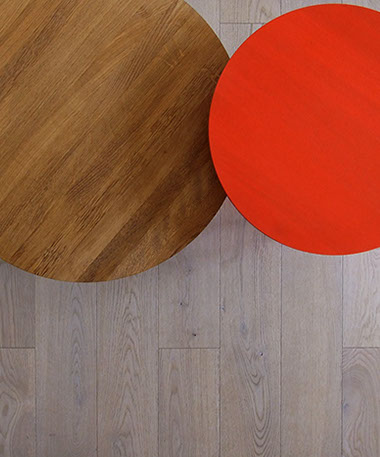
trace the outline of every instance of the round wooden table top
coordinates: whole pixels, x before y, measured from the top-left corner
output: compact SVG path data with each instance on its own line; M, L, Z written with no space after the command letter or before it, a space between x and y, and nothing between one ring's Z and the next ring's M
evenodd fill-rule
M210 119L210 137L212 157L223 186L234 205L258 229L283 244L305 251L322 254L350 254L369 250L380 246L380 14L370 9L345 5L318 5L297 10L277 18L254 33L238 50L228 64L219 81L212 104Z
M213 167L208 144L208 117L213 91L228 57L218 38L202 18L182 0L93 0L89 1L55 0L4 0L0 8L0 258L20 268L44 277L72 281L102 281L139 273L165 260L183 248L200 233L216 213L225 197Z

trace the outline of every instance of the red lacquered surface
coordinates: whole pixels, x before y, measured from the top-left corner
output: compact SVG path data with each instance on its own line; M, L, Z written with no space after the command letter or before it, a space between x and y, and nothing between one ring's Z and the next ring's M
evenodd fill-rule
M221 182L234 205L257 228L277 241L301 250L323 254L350 254L380 247L380 13L365 8L346 5L318 5L297 10L277 18L257 31L242 45L229 62L217 86L210 114L210 142L214 163Z

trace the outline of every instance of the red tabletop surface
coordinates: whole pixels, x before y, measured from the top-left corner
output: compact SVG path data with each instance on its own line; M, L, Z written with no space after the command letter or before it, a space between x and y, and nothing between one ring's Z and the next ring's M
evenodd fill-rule
M281 243L305 251L323 254L348 254L370 250L380 246L380 13L361 7L335 4L312 6L294 11L277 18L255 32L235 53L222 74L215 93L210 114L210 141L213 160L221 182L234 205L255 227Z

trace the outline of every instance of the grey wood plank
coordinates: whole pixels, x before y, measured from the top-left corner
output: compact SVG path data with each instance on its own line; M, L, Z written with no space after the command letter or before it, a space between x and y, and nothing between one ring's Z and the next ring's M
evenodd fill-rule
M346 4L351 4L359 6L361 6L377 10L380 10L380 0L351 0L347 1L343 0L343 3Z
M157 268L142 274L121 280L98 284L97 290L98 314L98 457L158 457L158 343Z
M37 457L96 457L96 288L94 284L67 283L38 278L36 282L36 317L37 411Z
M0 264L0 347L4 347L8 348L17 347L23 348L28 347L34 347L35 343L35 277L31 274L18 269L2 261Z
M218 457L219 448L219 351L211 349L162 349L160 353L159 410L160 443L159 448L159 457Z
M205 19L219 37L220 33L220 0L185 0L191 6Z
M341 0L288 0L281 0L282 2L282 13L286 13L290 11L304 7L320 4L331 4L341 3Z
M380 346L380 248L371 252L344 257L344 346L355 347L373 347Z
M230 23L228 24L221 24L221 39L229 55L232 56L236 51L241 44L251 35L252 31L252 24L236 24Z
M280 348L281 316L281 246L252 227L236 210L229 201L222 207L222 260L221 264L222 302L221 391L221 457L252 456L274 457L280 455L280 365L281 361Z
M303 253L283 246L282 265L282 441L282 457L306 456L321 457L339 457L341 453L341 394L342 328L342 257L328 257Z
M219 312L220 308L219 285L220 257L220 218L219 213L201 235L182 251L174 257L159 266L159 343L161 348L212 348L219 347Z
M273 19L281 14L281 4L280 0L221 0L221 22L246 23L244 22L253 23L264 23Z
M380 456L380 348L372 349L345 349L343 355L343 390L344 394L343 413L343 457L373 457Z
M36 457L35 440L35 358L33 349L0 349L0 456L7 457Z

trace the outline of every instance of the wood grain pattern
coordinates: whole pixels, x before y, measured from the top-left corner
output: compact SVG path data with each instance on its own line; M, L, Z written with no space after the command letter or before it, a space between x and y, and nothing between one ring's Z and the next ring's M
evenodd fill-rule
M345 1L343 0L342 3L347 4L352 4L369 8L380 11L380 4L379 0L353 0Z
M19 347L23 348L30 347L34 347L35 343L35 280L34 276L22 271L2 262L0 265L0 347Z
M218 214L211 223L201 235L181 252L171 259L159 266L159 344L163 348L219 348L220 295L219 291L220 269L220 218Z
M282 407L281 415L282 431L281 445L282 457L306 456L321 457L339 457L341 452L341 379L342 341L342 261L340 257L326 257L307 254L283 247L282 262Z
M245 22L252 23L261 23L266 22L280 15L281 0L221 0L221 6L222 10L221 19L222 22L243 23Z
M222 206L222 257L221 262L222 306L221 386L221 431L222 457L252 456L274 457L280 455L280 390L281 282L281 246L254 229L235 209L229 201Z
M0 455L4 457L36 457L35 446L35 364L34 351L30 349L0 349Z
M38 278L36 284L36 320L37 426L37 457L96 457L96 299L95 286L80 284L67 284Z
M232 56L241 44L251 35L252 31L252 24L236 24L231 23L227 24L221 24L221 38L224 45L229 55Z
M344 345L351 347L373 347L380 346L380 249L371 252L350 256L344 257L344 292L343 296L344 300Z
M380 348L374 349L345 349L343 355L343 390L344 394L343 415L343 457L372 457L380 455L380 399L379 395L380 389Z
M299 8L320 4L337 4L341 3L341 0L281 0L282 12L283 14ZM348 1L350 2L345 2L351 4L356 3L353 1Z
M207 349L171 350L160 350L159 405L160 420L159 425L160 434L159 447L159 457L218 457L219 447L219 402L218 398L219 386L219 357L218 350Z
M219 36L220 34L220 0L186 0L186 2L200 14L203 19L211 26L215 33Z
M157 457L158 453L158 373L157 300L157 268L133 278L97 285L98 308L98 457Z
M97 0L77 3L71 0L21 0L19 8L10 0L1 3L0 122L1 166L0 209L0 257L12 264L39 275L67 281L96 281L112 279L141 272L167 259L188 244L212 219L225 197L212 165L209 152L207 123L212 94L218 78L227 61L227 54L210 27L191 7L181 0Z

